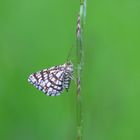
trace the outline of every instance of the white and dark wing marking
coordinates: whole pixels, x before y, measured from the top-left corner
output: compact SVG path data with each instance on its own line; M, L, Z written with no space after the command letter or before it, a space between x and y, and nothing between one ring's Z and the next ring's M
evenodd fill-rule
M65 63L65 64L57 66L52 67L48 69L45 69L41 71L34 73L29 76L28 81L32 84L38 89L42 91L46 94L50 96L56 96L60 95L61 91L62 93L65 88L68 91L71 79L72 79L73 71L73 67L72 63Z

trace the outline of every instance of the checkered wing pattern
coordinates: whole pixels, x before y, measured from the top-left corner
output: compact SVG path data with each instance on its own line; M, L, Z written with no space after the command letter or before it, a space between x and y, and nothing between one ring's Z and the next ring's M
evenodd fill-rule
M73 67L72 63L65 63L65 64L57 66L52 67L48 69L45 69L41 71L34 73L29 76L28 81L32 84L38 89L42 91L49 96L57 96L61 94L64 90L65 88L68 91L71 79L72 79L73 71Z

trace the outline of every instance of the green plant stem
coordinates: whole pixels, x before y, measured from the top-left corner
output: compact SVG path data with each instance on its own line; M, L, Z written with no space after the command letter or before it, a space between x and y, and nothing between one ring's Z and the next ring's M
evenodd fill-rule
M83 66L83 56L84 52L83 47L84 46L83 41L83 32L85 20L86 12L86 0L80 0L80 10L78 19L77 24L77 43L76 47L77 49L77 94L76 98L77 102L77 140L82 140L83 129L83 125L82 108L82 104L81 87L81 78Z

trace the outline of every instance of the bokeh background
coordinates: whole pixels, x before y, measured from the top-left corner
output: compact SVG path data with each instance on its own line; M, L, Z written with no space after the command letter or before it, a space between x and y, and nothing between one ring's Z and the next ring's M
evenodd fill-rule
M76 87L73 81L69 93L65 93L58 97L49 97L37 90L27 82L28 75L33 72L56 65L65 63L68 52L71 46L75 47L75 33L77 16L79 11L79 0L57 0L53 1L49 0L1 0L0 3L0 140L76 140L76 134ZM140 106L139 102L140 96L140 38L140 1L136 0L105 0L101 1L95 0L87 0L87 15L85 27L84 45L84 68L82 78L83 116L84 120L83 129L83 140L136 140L140 139ZM73 59L75 54L73 52Z

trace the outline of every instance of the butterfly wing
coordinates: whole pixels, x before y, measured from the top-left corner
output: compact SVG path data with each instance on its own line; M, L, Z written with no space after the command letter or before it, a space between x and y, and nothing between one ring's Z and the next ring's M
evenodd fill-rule
M31 74L28 79L28 81L32 84L38 89L42 91L49 96L56 96L60 95L60 94L64 89L64 71L59 69L56 67L51 67L53 68L43 70L36 73Z

